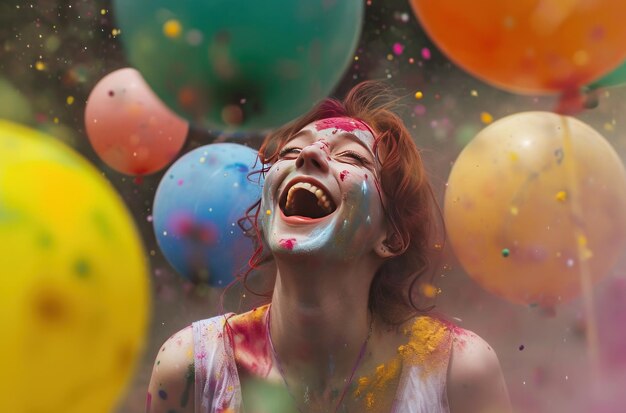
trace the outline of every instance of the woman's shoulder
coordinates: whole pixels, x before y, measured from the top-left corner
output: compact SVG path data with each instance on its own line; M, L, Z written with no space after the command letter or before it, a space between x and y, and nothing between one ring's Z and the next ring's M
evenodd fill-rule
M150 407L147 411L151 413L157 413L174 411L183 413L193 411L195 392L196 369L205 370L200 376L201 378L215 363L221 365L225 359L225 353L218 350L223 348L224 325L230 315L228 314L197 321L180 330L168 338L160 348L155 359L148 394L147 403Z
M452 412L459 411L471 413L475 412L496 411L505 413L511 411L508 393L497 354L490 344L473 331L454 326L450 360L447 378L447 393L450 406Z
M189 403L189 398L183 397L189 393L188 382L193 382L195 374L194 365L194 344L192 327L191 325L179 331L166 340L159 350L155 359L147 397L147 412L164 412L171 408L176 408L183 412L192 411L194 403ZM179 403L172 404L173 399L181 402Z

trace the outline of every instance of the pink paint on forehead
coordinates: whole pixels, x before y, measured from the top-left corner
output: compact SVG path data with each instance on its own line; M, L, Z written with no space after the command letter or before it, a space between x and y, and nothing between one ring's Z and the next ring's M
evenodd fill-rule
M333 117L330 118L319 120L315 122L315 126L317 131L334 128L336 129L340 129L347 132L352 132L358 130L370 132L370 129L363 122L347 117Z

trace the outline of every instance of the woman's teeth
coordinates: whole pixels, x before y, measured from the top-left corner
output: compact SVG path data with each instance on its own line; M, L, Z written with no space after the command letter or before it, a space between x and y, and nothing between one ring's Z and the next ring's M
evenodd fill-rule
M292 209L294 205L294 195L297 190L302 189L306 190L315 195L317 199L317 205L323 209L328 213L332 213L331 202L328 197L323 190L307 182L298 182L291 187L288 192L285 208L288 210Z

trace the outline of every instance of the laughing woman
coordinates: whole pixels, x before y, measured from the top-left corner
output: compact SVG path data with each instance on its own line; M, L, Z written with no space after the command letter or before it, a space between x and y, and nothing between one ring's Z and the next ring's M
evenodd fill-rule
M258 259L275 261L276 279L270 304L239 315L228 314L197 322L171 337L162 347L155 363L148 394L148 413L288 412L501 413L510 412L509 398L496 354L480 337L420 310L416 292L420 276L428 272L435 202L418 151L400 118L390 110L381 85L367 81L355 87L342 102L328 99L308 114L269 135L258 153L267 170L261 202L252 220L260 240Z

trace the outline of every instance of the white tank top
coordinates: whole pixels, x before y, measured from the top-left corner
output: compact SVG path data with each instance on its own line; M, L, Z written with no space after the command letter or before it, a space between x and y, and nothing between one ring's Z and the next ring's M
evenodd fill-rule
M233 346L226 328L226 320L233 314L227 314L193 323L195 379L195 413L243 413L241 389ZM452 329L446 328L444 323L436 321L446 330L447 339L432 344L441 346L432 357L437 359L435 363L426 356L422 350L414 359L418 362L404 363L401 374L391 413L449 413L449 409L446 392L447 371L452 340ZM432 347L431 343L426 343L426 348Z

